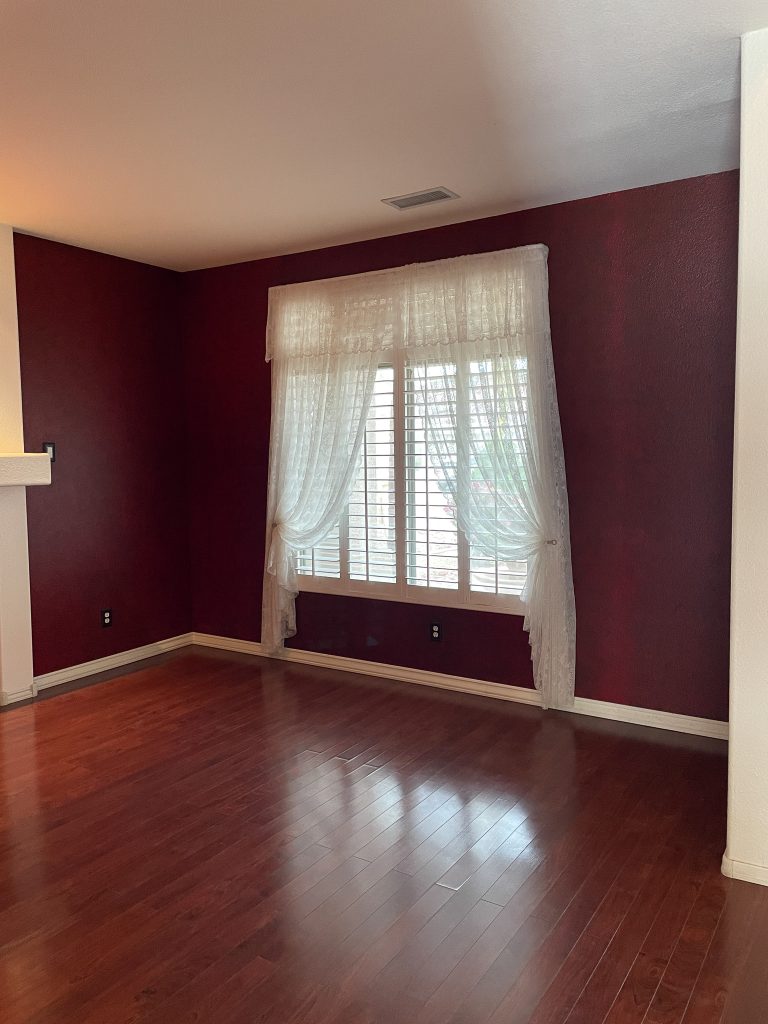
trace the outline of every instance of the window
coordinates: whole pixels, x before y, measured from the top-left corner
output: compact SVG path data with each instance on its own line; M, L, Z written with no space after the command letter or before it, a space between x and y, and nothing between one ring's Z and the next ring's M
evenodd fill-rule
M401 352L379 365L348 504L332 534L316 547L298 553L299 589L423 603L520 612L527 563L500 559L494 546L499 522L517 515L515 496L504 494L493 473L492 441L498 442L500 432L510 449L521 443L520 426L507 421L507 403L496 401L497 391L504 387L504 374L499 374L500 354L458 366L437 356L412 358ZM454 486L449 486L448 478L458 465L457 424L468 422L471 431L470 482L476 517L487 525L485 542L470 545L458 523ZM525 359L514 360L515 386L525 394L527 369Z
M569 706L573 702L575 661L575 610L568 531L568 504L549 324L546 246L537 245L270 288L266 356L272 363L272 406L261 639L264 652L276 654L297 630L295 596L300 589L522 613L529 633L535 680L545 706Z

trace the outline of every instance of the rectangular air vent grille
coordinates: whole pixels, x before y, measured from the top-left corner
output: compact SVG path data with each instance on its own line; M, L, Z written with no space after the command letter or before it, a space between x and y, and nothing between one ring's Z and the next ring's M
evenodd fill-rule
M401 196L384 199L381 201L400 210L405 210L446 200L459 198L457 194L443 187L437 187Z

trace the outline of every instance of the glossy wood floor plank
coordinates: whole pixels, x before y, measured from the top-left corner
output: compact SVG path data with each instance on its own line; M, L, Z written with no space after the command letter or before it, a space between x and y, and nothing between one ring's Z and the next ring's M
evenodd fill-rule
M184 650L111 678L0 714L0 1015L3 1024L482 1024L764 1024L768 1019L768 898L764 890L721 877L726 769L724 744L267 661Z

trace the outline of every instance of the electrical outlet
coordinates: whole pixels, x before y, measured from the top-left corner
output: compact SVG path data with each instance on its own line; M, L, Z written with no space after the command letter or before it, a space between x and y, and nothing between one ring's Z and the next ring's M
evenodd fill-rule
M442 628L440 623L432 623L430 626L430 636L432 641L441 641L442 637Z
M101 624L103 628L111 627L112 623L112 609L103 609L100 614L101 616Z

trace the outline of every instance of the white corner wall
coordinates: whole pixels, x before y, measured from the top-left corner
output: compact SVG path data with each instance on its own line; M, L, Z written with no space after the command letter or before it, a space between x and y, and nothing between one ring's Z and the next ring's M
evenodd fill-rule
M0 703L8 703L33 694L30 598L25 485L0 486ZM13 234L12 227L0 224L0 454L23 452L23 427Z
M731 635L729 782L727 851L722 864L725 875L768 885L768 29L744 35L742 42L742 95L739 266L735 420Z
M0 223L0 453L23 452L22 396L21 389L14 251L12 227Z

